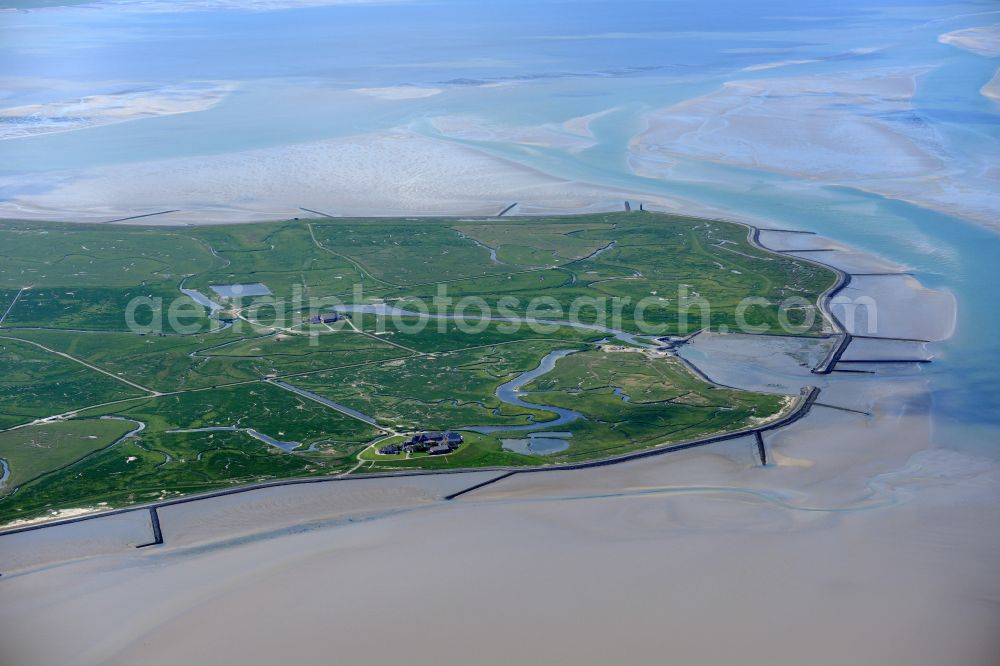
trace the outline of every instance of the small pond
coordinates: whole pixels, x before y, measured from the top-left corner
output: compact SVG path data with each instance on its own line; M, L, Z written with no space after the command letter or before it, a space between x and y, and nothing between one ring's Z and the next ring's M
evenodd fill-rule
M570 446L568 439L573 436L571 432L540 432L529 434L526 438L512 439L502 439L501 442L504 449L514 452L531 455L546 455L565 450Z
M199 291L192 289L181 288L180 291L202 306L209 308L212 313L222 310L222 306L219 304L213 301Z
M245 284L217 285L209 285L209 288L219 296L225 298L234 298L271 295L272 293L267 286L262 283L247 283Z

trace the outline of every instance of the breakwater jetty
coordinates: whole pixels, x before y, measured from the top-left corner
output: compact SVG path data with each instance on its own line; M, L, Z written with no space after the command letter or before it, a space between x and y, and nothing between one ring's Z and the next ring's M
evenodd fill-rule
M514 207L518 205L518 202L514 202L502 209L497 215L497 217L501 217L511 211Z
M316 210L304 207L300 207L299 210L314 214L326 218L335 219L336 216Z
M180 212L180 209L174 209L172 210L168 210L150 213L118 218L110 220L106 220L103 224L109 224L150 217L168 214L171 213Z
M156 506L149 507L150 520L153 539L151 542L138 545L135 548L142 548L156 545L160 545L164 543L160 522Z

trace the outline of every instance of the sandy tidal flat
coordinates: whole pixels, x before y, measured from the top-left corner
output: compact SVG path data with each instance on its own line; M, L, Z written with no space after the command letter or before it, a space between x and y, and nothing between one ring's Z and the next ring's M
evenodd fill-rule
M954 31L940 35L939 41L976 54L981 56L993 58L1000 57L1000 24L995 25L983 26ZM980 89L982 95L996 101L1000 101L1000 70Z
M921 69L858 70L839 74L730 81L717 91L648 114L645 128L630 144L630 166L637 175L653 178L668 178L677 158L711 161L817 179L911 201L991 225L996 225L995 211L1000 207L1000 180L990 155L966 156L960 162L973 166L961 169L933 127L914 113L911 101L920 76L930 70Z
M452 474L396 478L366 479L274 487L256 491L213 498L198 502L174 505L159 510L164 536L173 545L194 545L213 541L220 537L231 538L281 529L294 524L315 524L402 510L440 501L442 497L496 477L497 472L469 472Z
M444 91L439 88L433 88L414 86L395 86L389 87L357 88L352 91L356 93L385 100L394 101L417 99L434 96L439 94Z
M998 70L996 74L981 89L981 93L985 96L995 101L1000 102L1000 70Z
M70 131L134 120L201 111L211 108L233 89L231 85L215 83L192 83L158 88L85 96L77 99L12 107L0 109L0 140L22 138L58 132Z
M572 118L561 123L553 123L525 126L502 126L474 116L439 116L432 120L433 127L443 136L454 139L511 144L557 149L576 153L596 145L595 137L591 128L592 122L616 110L608 109L600 112Z
M853 178L886 175L901 177L920 175L941 166L932 149L878 118L877 114L905 113L914 90L916 71L851 73L840 77L794 77L727 82L719 91L649 114L645 132L634 138L631 145L638 168L646 154L664 152L831 178ZM870 155L873 159L859 160L860 155Z
M983 26L958 30L946 33L938 37L941 43L952 45L983 56L992 57L1000 57L1000 24L995 25Z
M886 276L854 276L849 286L840 293L845 299L840 304L836 302L830 307L851 333L858 335L869 335L932 341L946 340L954 334L958 313L958 305L952 293L927 288L908 275L890 275Z
M152 541L152 533L148 513L143 510L51 527L13 534L5 535L0 546L0 572L8 576L14 571L24 570L68 560L127 552L138 545Z
M58 663L90 664L265 663L329 664L332 655L350 664L530 663L647 664L665 658L689 664L750 663L834 665L865 663L923 666L992 664L997 624L991 608L1000 591L991 581L1000 539L981 525L998 520L996 475L990 466L962 456L930 460L905 454L926 442L917 438L863 438L846 450L830 439L837 423L806 451L784 442L772 444L790 462L822 454L813 466L791 463L762 472L724 454L695 453L574 475L555 473L516 476L478 497L379 519L216 548L158 550L76 562L43 573L10 578L0 589L0 631L6 656L21 666ZM767 473L803 488L825 476L820 467L834 456L850 469L852 455L865 447L871 468L893 470L889 492L909 499L872 508L865 487L852 479L826 496L741 490L737 484ZM428 622L396 618L446 618L447 640Z
M180 211L144 222L232 222L287 218L302 215L301 206L333 215L493 215L514 201L566 213L593 208L596 201L606 209L620 210L628 192L562 179L468 147L402 130L388 132L219 155L93 168L77 172L22 175L0 178L7 191L15 193L0 205L0 216L50 219L71 217L78 221L115 218L176 209ZM677 204L668 200L653 199L673 208Z

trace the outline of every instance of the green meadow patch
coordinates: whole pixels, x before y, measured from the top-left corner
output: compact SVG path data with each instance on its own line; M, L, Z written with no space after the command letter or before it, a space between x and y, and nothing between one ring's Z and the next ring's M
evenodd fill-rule
M607 351L607 345L639 347L606 327L636 334L668 335L755 326L755 332L817 334L825 329L815 301L836 280L833 272L809 262L756 248L741 225L673 215L633 212L544 218L458 219L310 219L257 224L177 228L0 221L0 363L0 454L11 466L0 522L36 516L55 508L128 504L266 480L354 472L536 465L589 460L743 428L775 417L785 405L784 398L711 386L676 360L653 351ZM460 430L465 443L445 455L380 455L374 444L429 430ZM579 416L553 429L569 433L567 448L547 455L514 453L503 444L555 420L557 408ZM521 406L498 398L498 387L532 370L554 351L573 351L521 390ZM355 311L333 322L334 304L383 305L444 318L388 317ZM243 298L215 293L212 285L263 283L271 294ZM217 312L179 290L192 289L222 306ZM61 413L73 419L13 428ZM486 434L471 428L519 428ZM139 421L145 429L122 440Z

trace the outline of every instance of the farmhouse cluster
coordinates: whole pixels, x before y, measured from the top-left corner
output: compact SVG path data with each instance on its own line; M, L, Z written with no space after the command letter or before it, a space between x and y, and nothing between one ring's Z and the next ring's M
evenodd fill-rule
M432 455L440 455L450 453L459 447L463 442L463 437L458 433L448 431L444 432L426 432L415 435L401 444L392 444L384 446L378 449L379 453L384 455L391 454L422 452Z
M326 324L338 322L342 317L336 313L322 313L312 315L308 321L312 324Z

